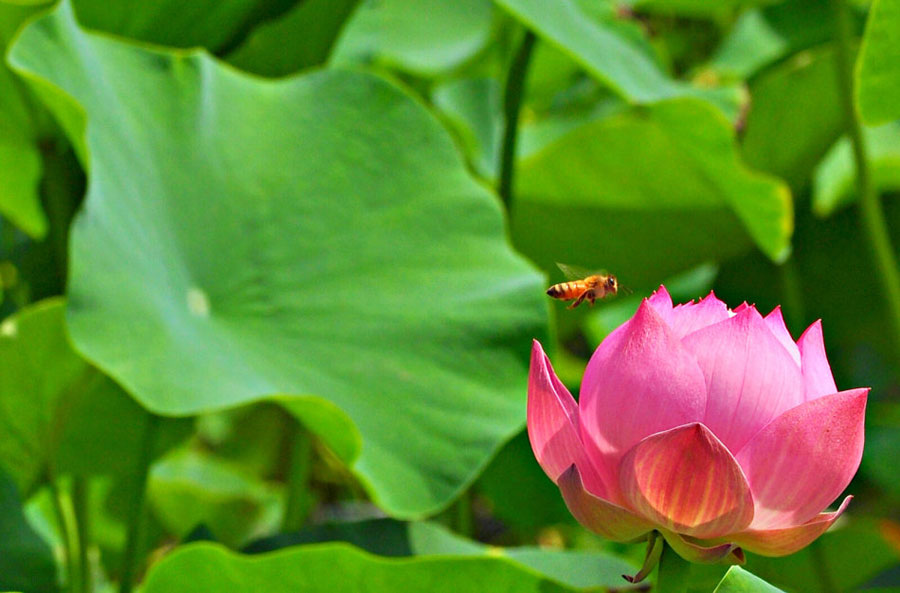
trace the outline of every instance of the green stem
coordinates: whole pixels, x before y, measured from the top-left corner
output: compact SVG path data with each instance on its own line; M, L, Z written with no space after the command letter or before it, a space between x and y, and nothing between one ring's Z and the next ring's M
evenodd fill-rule
M309 483L313 454L313 438L309 431L299 422L294 422L289 436L290 440L290 455L287 479L287 486L285 510L282 526L282 530L286 532L299 530L304 524L310 508L309 499Z
M79 582L77 578L77 567L75 547L73 543L69 522L63 499L63 494L58 485L53 474L48 471L48 485L58 528L63 547L63 552L66 570L66 585L65 590L72 592L77 592L76 584Z
M804 325L806 318L805 304L799 276L794 258L790 258L778 266L781 275L782 291L783 316L788 327L793 333L793 335L797 335L805 329Z
M454 529L457 533L471 539L474 533L474 526L472 508L472 492L466 489L455 502L453 506L454 516L453 514Z
M823 593L838 593L839 591L832 578L828 569L828 562L821 544L821 540L817 538L810 546L811 553L813 557L813 565L819 581L820 589Z
M657 593L686 593L688 589L689 578L690 574L690 563L683 559L673 550L667 545L665 545L660 558L655 591Z
M85 593L92 591L92 577L90 563L88 555L90 544L88 505L89 493L87 479L82 476L78 476L73 479L72 496L72 501L78 545L78 551L80 582L80 589Z
M896 354L900 355L900 277L881 203L872 181L862 126L853 101L853 24L849 9L844 0L831 0L835 33L837 69L839 78L839 91L847 127L851 139L856 169L856 181L859 200L859 211L863 234L870 245L870 249L887 306L893 331L893 342Z
M127 518L127 529L126 544L123 556L119 589L120 593L131 593L133 586L134 576L136 572L137 554L140 540L148 474L160 419L160 417L150 413L145 426L136 470L137 474L134 481L134 489L130 501Z
M498 193L508 210L511 203L519 116L525 79L532 50L537 37L528 29L514 57L507 75L503 98L504 104L504 125L498 186Z

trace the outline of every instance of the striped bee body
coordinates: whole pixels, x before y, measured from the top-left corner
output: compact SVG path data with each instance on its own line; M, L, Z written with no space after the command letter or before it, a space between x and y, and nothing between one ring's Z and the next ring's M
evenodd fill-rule
M547 290L547 296L561 300L575 300L568 308L575 308L585 300L591 305L598 299L602 299L609 295L615 295L618 290L618 284L615 276L603 273L585 276L581 279L575 279L565 282L552 285ZM561 269L568 274L570 267L559 264Z

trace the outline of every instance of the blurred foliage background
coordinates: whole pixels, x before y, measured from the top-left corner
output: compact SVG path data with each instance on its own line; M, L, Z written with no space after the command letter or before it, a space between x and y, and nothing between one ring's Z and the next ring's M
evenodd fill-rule
M523 428L530 339L541 339L573 393L592 349L662 282L682 302L714 291L733 307L747 300L767 311L779 304L795 337L820 317L838 388L871 386L865 454L847 517L808 549L785 559L749 558L746 569L786 592L900 591L900 475L893 464L900 449L900 278L897 267L900 171L900 0L818 0L197 0L186 2L0 0L0 287L0 502L0 591L144 591L263 590L274 591L520 591L629 590L620 575L637 569L643 546L610 544L579 528L534 460ZM614 272L634 294L570 312L543 296L547 284L563 280L555 261ZM747 572L694 566L690 591L772 591Z

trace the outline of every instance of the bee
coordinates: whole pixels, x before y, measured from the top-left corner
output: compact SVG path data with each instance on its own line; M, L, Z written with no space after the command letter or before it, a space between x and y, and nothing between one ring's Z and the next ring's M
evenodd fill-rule
M571 281L555 284L549 287L546 292L548 296L562 300L575 300L568 308L573 309L586 300L591 305L598 299L602 299L610 295L616 295L619 290L618 282L615 276L604 272L591 274L563 264L556 264Z

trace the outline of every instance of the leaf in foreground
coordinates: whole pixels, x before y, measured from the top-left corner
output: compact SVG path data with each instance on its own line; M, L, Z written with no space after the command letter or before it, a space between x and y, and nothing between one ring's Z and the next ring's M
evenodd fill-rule
M11 63L31 79L58 86L81 103L87 115L86 148L90 155L90 192L72 231L69 324L74 344L152 411L189 416L274 396L349 463L376 500L391 513L412 517L439 509L476 476L499 446L523 425L528 341L546 330L546 309L540 276L508 246L498 201L469 175L448 134L420 104L382 79L356 72L326 71L272 82L244 75L200 53L153 51L79 29L66 2L28 28L12 50Z
M372 593L403 591L407 592L454 593L489 591L496 593L562 593L573 590L502 558L470 557L439 557L390 559L373 556L345 544L326 544L293 548L258 556L243 556L233 553L218 545L194 544L177 550L154 567L147 576L143 589L145 593L169 593L266 591L270 593L323 593L366 590Z

